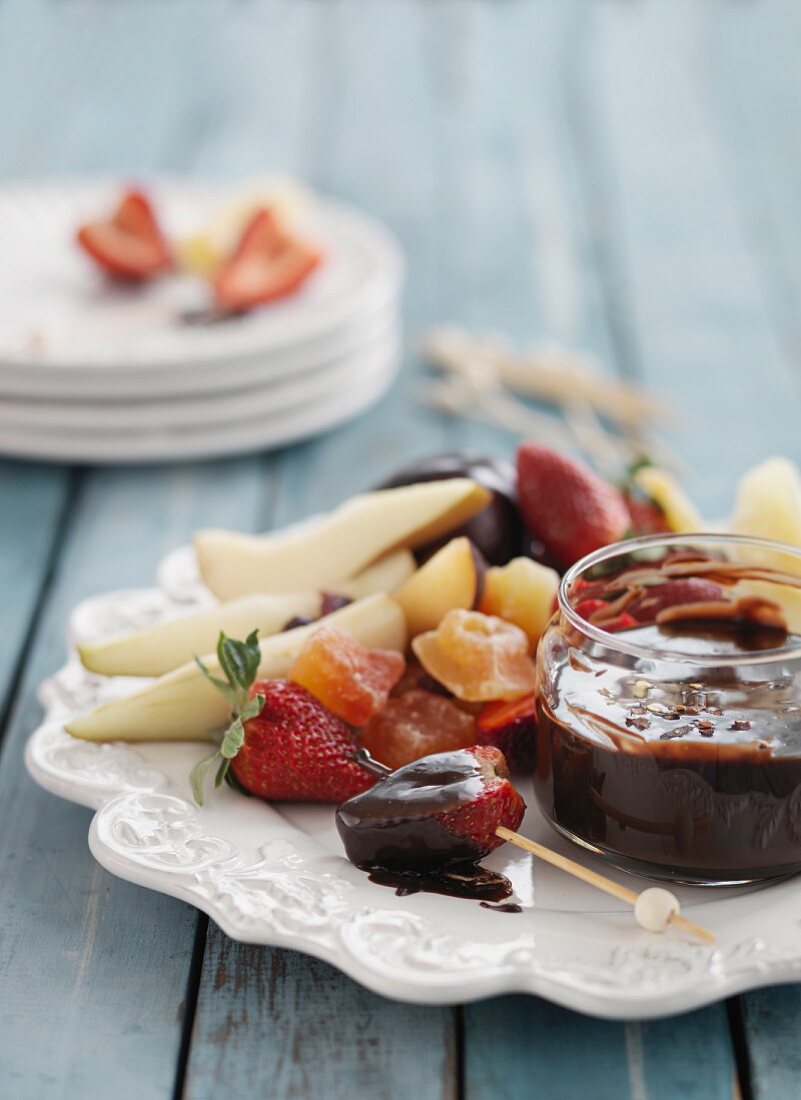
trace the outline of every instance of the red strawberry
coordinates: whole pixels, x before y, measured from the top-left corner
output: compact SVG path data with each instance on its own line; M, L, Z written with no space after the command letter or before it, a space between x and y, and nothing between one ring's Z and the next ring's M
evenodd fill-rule
M620 492L588 467L549 448L532 443L522 444L517 453L518 491L520 509L529 531L544 543L549 555L562 569L566 569L590 552L622 538L630 526L629 515Z
M168 247L159 226L151 203L143 191L131 190L125 193L113 215L108 219L85 224L77 232L77 242L90 257L108 274L120 279L143 280L169 268L171 261Z
M528 695L521 699L486 703L477 718L477 744L495 746L502 752L512 772L530 772L534 765L537 726L536 711L536 695Z
M216 274L213 285L216 303L219 308L229 312L244 312L257 306L289 294L300 286L320 263L322 256L320 252L302 240L287 233L279 224L272 211L267 208L258 210L246 227L233 253Z
M654 501L631 490L630 488L623 488L623 498L629 514L631 531L636 536L664 533L669 533L671 530L664 513Z
M426 871L456 863L475 862L502 843L495 831L498 825L517 830L525 810L525 803L508 779L508 769L502 753L491 745L476 747L427 756L383 776L371 789L343 803L337 811L337 825L349 859L360 867L381 867L404 871Z
M355 736L349 726L330 712L303 687L285 679L255 682L249 693L251 699L260 694L265 699L260 715L246 721L244 742L231 762L231 769L239 783L254 795L270 800L341 801L367 789L375 780L353 760L352 755L357 746Z
M645 588L643 595L628 605L627 610L638 622L654 622L664 608L702 603L719 603L725 599L723 589L716 583L700 578L691 577L668 581Z

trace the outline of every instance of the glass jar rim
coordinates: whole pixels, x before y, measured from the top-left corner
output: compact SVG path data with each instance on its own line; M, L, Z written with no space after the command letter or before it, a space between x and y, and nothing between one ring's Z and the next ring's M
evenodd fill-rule
M571 586L586 570L623 554L665 546L693 546L705 543L718 545L747 546L781 552L801 560L801 547L775 540L727 533L699 532L679 534L655 534L611 543L587 555L570 567L561 580L557 593L558 609L571 624L583 634L609 649L642 659L693 665L700 667L727 667L774 663L778 660L801 659L801 643L793 647L748 651L732 655L702 655L672 650L668 651L627 641L624 632L609 632L578 615L569 602L568 593Z

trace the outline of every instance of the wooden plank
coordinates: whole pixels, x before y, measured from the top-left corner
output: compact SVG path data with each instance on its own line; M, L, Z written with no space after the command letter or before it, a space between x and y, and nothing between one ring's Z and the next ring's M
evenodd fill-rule
M298 1100L322 1095L333 1100L362 1097L372 1100L449 1100L456 1097L455 1042L448 1012L390 1002L363 989L328 965L291 951L242 947L216 932L211 935L199 996L198 1023L193 1042L185 1096L193 1098L220 1095L220 1089L233 1096L255 1095Z
M736 1095L734 1065L725 1014L714 1008L667 1020L624 1024L581 1017L532 997L517 996L497 999L467 1011L465 1029L465 1100L517 1100L534 1095L553 1100L569 1100L582 1094L597 1100L610 1100L681 1097L687 1100L729 1100Z
M798 383L801 354L801 265L799 259L801 224L798 197L801 180L801 137L793 123L801 93L801 78L794 49L801 33L801 10L797 4L780 0L757 11L745 6L727 10L717 3L707 11L704 29L705 51L696 60L697 78L707 90L715 133L729 164L739 199L742 221L752 247L766 302ZM753 1096L758 1100L797 1095L800 1070L797 1037L801 1022L801 985L760 990L739 998L739 1037L747 1054ZM798 414L797 404L788 409L788 417ZM801 458L797 442L791 456Z
M406 311L411 335L448 317L470 325L501 325L520 339L544 331L587 344L608 358L612 344L594 276L583 263L587 237L569 147L550 113L560 69L548 61L573 26L555 6L438 5L424 10L378 5L340 5L317 24L321 71L333 87L338 73L349 74L336 106L338 140L317 169L315 182L371 205L402 233L415 277ZM306 1030L315 1037L315 1053L323 1048L335 1096L352 1085L353 1041L349 1025L342 1050L318 1035L318 1019L292 1009L290 1025L267 1009L251 974L259 954L233 945L211 928L187 1073L187 1095L208 1096L223 1080L244 1092L272 1080L277 1096L305 1095L310 1084ZM587 1086L584 1064L603 1065L611 1083L626 1086L608 1096L637 1095L645 1073L659 1080L661 1032L593 1022L533 999L500 998L465 1009L465 1055L468 1086L474 1096L504 1095L499 1083L506 1078L515 1096L527 1093L532 1079L559 1083L567 1097ZM412 357L397 397L346 432L307 446L284 464L276 519L283 522L325 506L392 467L407 450L423 451L446 439L510 453L515 441L507 434L457 423L435 432L436 420L406 406L420 369ZM426 1043L416 1045L405 1024L395 1036L395 1050L414 1050L430 1081L422 1095L438 1095L443 1086L441 1045L449 1033L441 1012L431 1011ZM700 1018L721 1040L704 1044L709 1059L700 1079L729 1096L734 1072L723 1010L715 1009ZM382 1050L386 1027L398 1027L382 1001L360 1033ZM380 1079L392 1095L407 1095L401 1053ZM572 1043L587 1053L583 1064L566 1057L551 1035L569 1028ZM281 1041L253 1049L241 1032L250 1033L255 1019L257 1035L279 1026ZM348 1017L355 994L349 981L331 976ZM296 964L309 985L329 968L308 960ZM521 1045L518 1014L538 1019ZM380 142L386 117L398 138L388 150ZM322 77L316 91L322 105L334 103ZM322 107L315 131L335 132ZM371 1095L378 1086L373 1075L355 1095ZM297 1063L281 1051L303 1043ZM397 170L414 155L415 173ZM688 1043L697 1020L679 1034ZM499 1041L498 1026L506 1028L507 1042Z
M203 522L256 528L269 520L270 480L260 459L186 467L98 472L87 476L79 503L72 515L8 727L0 768L0 968L4 991L0 1051L5 1091L14 1096L107 1096L110 1088L121 1098L170 1094L175 1073L196 922L193 909L113 879L93 863L85 842L90 813L37 790L25 776L21 760L24 741L39 719L35 685L62 662L67 614L78 598L112 587L151 583L158 558ZM184 83L176 58L195 38L195 10L188 4L139 8L81 3L67 7L35 2L29 6L3 5L0 11L0 54L7 106L0 125L1 171L24 175L38 170L140 169L168 163L173 138L198 129L195 74ZM56 513L63 470L15 465L0 489L4 520L13 515L17 528L13 556L3 557L1 594L21 631L31 606L33 581L47 554L48 514ZM23 99L10 89L26 87Z
M656 385L668 388L687 411L687 431L676 439L697 470L692 488L709 515L724 515L730 506L736 475L773 451L800 458L796 426L799 414L797 317L799 286L793 243L801 229L795 194L801 156L796 135L790 136L788 104L797 102L801 87L789 50L798 28L798 6L781 4L761 9L673 4L622 10L606 5L581 72L591 73L582 129L585 154L602 196L601 249L627 313L625 320L639 369ZM786 1096L794 1064L779 1039L798 1030L799 1007L796 987L752 994L741 999L745 1030L735 1032L736 1043L747 1039L748 1051L738 1050L746 1077L750 1059L754 1095ZM697 1037L690 1047L693 1064L705 1065L705 1052ZM602 149L585 137L603 134ZM761 65L755 58L755 52L772 61ZM766 1025L781 1019L784 1030Z
M706 88L715 133L730 167L731 177L739 199L742 219L758 267L767 304L779 328L788 355L797 363L801 354L801 320L797 306L801 295L801 219L798 215L798 195L801 188L801 136L794 122L801 91L801 77L795 48L801 34L801 8L791 0L776 0L755 10L748 5L731 8L720 0L706 9L702 33L703 48L695 59L696 79Z
M93 863L85 839L91 813L39 790L25 777L21 758L25 740L41 714L34 695L37 683L63 660L65 627L70 608L83 596L115 587L151 583L156 562L166 550L181 542L199 522L219 520L250 526L258 522L263 476L258 459L211 466L91 473L71 521L49 599L33 643L8 729L0 769L0 972L6 993L0 1006L0 1059L4 1080L14 1082L15 1095L105 1096L111 1080L118 1096L165 1095L171 1088L181 1031L181 1014L193 944L195 913L190 907L116 880Z
M504 50L488 46L504 59L510 85L517 78L518 99L532 115L531 101L555 102L566 114L561 123L568 134L548 135L547 126L518 123L518 142L534 144L536 152L527 150L529 162L546 163L557 182L552 191L573 198L562 234L573 246L563 250L556 274L564 287L573 288L572 302L585 304L585 310L560 308L546 292L537 300L546 329L561 317L572 317L573 330L565 332L567 339L582 340L624 373L662 385L674 360L650 368L638 352L642 343L631 338L639 303L662 278L648 261L655 243L639 232L630 239L638 265L637 297L620 274L622 262L615 245L620 228L606 173L624 176L620 188L629 203L639 155L648 160L659 137L648 141L647 109L628 82L646 64L649 50L639 37L651 33L641 13L621 12L617 18L627 36L624 50L616 35L602 23L603 41L594 36L589 9L583 8L580 20L567 11L562 26L547 44L549 57L559 57L564 66L547 87L526 95L514 66L515 52L529 52L528 72L543 72L530 43L543 41L543 33L504 24L511 38ZM531 998L504 998L465 1008L466 1094L470 1098L526 1096L535 1081L537 1092L550 1098L586 1094L603 1098L658 1096L731 1097L737 1074L723 1006L678 1019L645 1024L621 1024L584 1019ZM584 80L588 61L594 66L590 73L615 68L618 83L626 89L626 118L617 122L616 143L608 147L606 117L599 119L592 108L598 80ZM641 339L664 356L664 328ZM670 101L675 74L671 69L659 90L660 100ZM623 93L612 98L612 106L623 115ZM687 18L673 12L676 36ZM506 126L513 125L516 115L513 107L505 113ZM648 196L637 195L638 210L647 208ZM672 244L677 252L686 244L683 239ZM703 178L698 187L718 185ZM577 1048L583 1052L580 1059L569 1057ZM619 212L622 220L629 212L628 205ZM606 111L610 94L600 107ZM679 397L687 390L675 386Z
M681 1L674 4L626 6L603 4L591 9L594 16L577 24L574 94L577 142L596 197L595 235L607 270L612 305L621 307L620 328L628 334L636 366L647 381L667 394L683 414L674 442L694 470L690 487L706 514L724 516L730 507L737 475L772 451L798 456L797 427L798 374L786 355L766 301L750 238L742 223L736 189L693 61L702 44L701 6Z
M801 1055L798 1042L799 1022L801 1018L801 986L795 985L763 989L746 995L740 999L742 1008L743 1038L747 1044L748 1059L751 1076L752 1095L755 1100L780 1100L798 1095L801 1076Z
M0 591L3 595L3 629L0 635L0 714L17 671L23 643L27 635L54 552L53 540L60 527L70 484L69 472L62 470L0 461Z
M289 952L252 949L235 943L210 926L186 1075L186 1095L194 1098L217 1095L222 1086L233 1095L251 1093L286 1098L324 1094L328 1097L450 1097L455 1095L455 1031L451 1010L395 1005L365 991L324 963ZM262 11L263 43L272 42L267 23L292 41L294 80L269 79L271 51L259 58L259 82L245 64L244 87L234 84L233 98L247 97L252 107L230 143L237 152L263 140L263 119L290 117L306 143L286 145L287 165L322 190L360 201L398 227L410 202L406 189L420 190L432 177L424 156L416 174L399 176L385 187L369 185L382 164L373 142L388 117L398 124L400 155L407 115L401 100L405 87L395 79L423 29L417 13L410 5L348 5L267 5ZM442 446L443 434L439 418L419 411L404 399L411 381L402 378L389 398L349 427L286 451L276 459L280 489L274 519L278 526L329 507L351 493L371 484L412 455ZM427 261L423 224L404 234L413 264ZM422 97L421 74L413 71L405 85L410 95ZM419 289L411 288L408 315L419 317ZM251 26L239 21L231 33L247 37ZM416 131L409 129L407 155L412 156ZM281 49L275 41L276 63Z

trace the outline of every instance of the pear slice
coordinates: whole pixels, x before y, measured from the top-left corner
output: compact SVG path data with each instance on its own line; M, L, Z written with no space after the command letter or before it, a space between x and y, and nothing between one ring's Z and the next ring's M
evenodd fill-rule
M228 703L192 661L171 672L131 695L109 702L84 715L73 718L66 727L67 732L80 739L99 742L114 741L208 741L225 725L229 715ZM403 613L398 604L385 594L377 594L354 603L327 617L326 622L346 631L369 647L403 651L407 639ZM312 624L266 638L260 644L262 658L258 678L278 678L286 674L305 641L318 625ZM219 675L219 664L215 655L207 655L203 659L209 671Z
M359 599L377 592L384 592L391 594L417 571L417 564L414 556L410 550L403 548L391 552L369 566L357 575L346 580L334 582L329 590L339 594L346 595L354 599Z
M93 672L109 676L160 676L192 660L195 655L214 651L221 630L232 637L243 638L256 628L263 639L282 630L291 619L297 616L316 618L322 609L320 592L253 594L194 613L187 614L145 629L77 646L83 666ZM335 592L357 599L382 591L390 592L414 573L417 565L410 551L399 550L382 559L353 579L336 583Z
M222 530L208 530L197 533L194 541L203 582L221 599L229 599L251 592L283 592L309 588L335 588L337 581L358 573L380 557L401 546L411 550L448 533L482 510L491 498L489 491L468 478L456 478L374 492L354 497L320 520L293 530L262 536L245 535Z
M214 651L221 630L234 638L243 638L256 628L262 638L278 633L295 616L318 617L322 598L316 591L282 594L254 594L194 613L184 615L148 628L96 642L79 645L78 650L83 665L91 671L109 676L159 676L193 660L195 655Z

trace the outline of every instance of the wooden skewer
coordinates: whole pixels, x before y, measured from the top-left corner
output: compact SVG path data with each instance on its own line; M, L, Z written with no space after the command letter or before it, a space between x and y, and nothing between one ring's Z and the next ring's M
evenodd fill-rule
M628 383L598 374L594 357L574 350L551 345L521 354L501 341L474 335L457 328L441 328L429 333L424 350L428 360L450 370L466 357L480 358L493 366L508 387L535 397L560 404L580 400L588 402L601 414L618 423L639 428L651 422L670 418L670 410L666 403Z
M600 874L584 867L580 864L538 843L500 825L495 831L498 836L592 886L634 906L639 896L635 891L623 886ZM716 938L713 932L674 912L669 918L670 923L701 940L708 943L714 943Z

